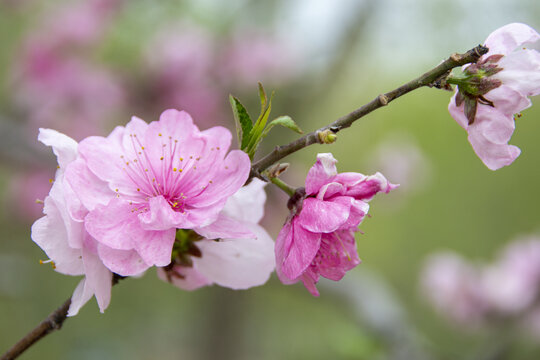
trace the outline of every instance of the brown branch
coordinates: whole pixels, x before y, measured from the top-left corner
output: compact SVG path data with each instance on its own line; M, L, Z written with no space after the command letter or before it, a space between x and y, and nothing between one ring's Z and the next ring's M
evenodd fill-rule
M262 177L262 172L266 169L286 156L310 145L322 143L317 134L322 131L329 130L336 132L349 127L357 120L377 109L386 105L399 97L423 86L440 86L440 81L454 68L470 63L476 62L480 57L488 52L488 48L478 44L478 46L470 50L463 54L453 54L446 60L434 68L417 78L389 92L378 96L370 102L346 115L341 117L332 123L313 132L309 133L298 139L286 145L277 146L273 151L255 163L252 167L251 176Z
M30 332L20 340L1 357L0 360L11 360L15 359L35 343L50 333L61 328L64 322L67 318L68 311L71 304L71 297L65 301L63 305L53 312L44 320ZM113 274L112 283L113 286L117 284L121 280L127 278L117 274Z
M12 360L16 358L36 342L51 332L52 332L61 328L63 323L66 319L69 307L71 303L71 298L67 299L63 305L53 312L35 328L19 341L2 356L0 360Z

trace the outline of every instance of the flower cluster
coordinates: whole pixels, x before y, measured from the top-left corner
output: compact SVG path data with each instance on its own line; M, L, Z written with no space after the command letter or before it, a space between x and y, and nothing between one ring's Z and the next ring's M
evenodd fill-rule
M94 293L103 312L109 302L112 273L124 276L139 275L151 266L163 267L174 264L168 269L184 281L170 280L182 288L193 288L212 283L235 288L245 288L265 283L274 267L272 242L267 233L257 225L262 216L265 197L262 183L255 181L243 188L250 171L250 160L244 152L237 150L229 151L231 135L227 129L217 126L201 132L187 113L169 109L161 115L160 120L149 124L135 117L124 127L116 127L108 137L89 137L77 144L74 140L53 130L41 129L39 139L45 144L51 146L58 159L59 166L51 192L45 200L44 217L36 221L32 229L32 239L43 248L60 273L86 276L75 292L70 310L72 316ZM170 262L177 258L189 259L183 262ZM197 236L183 236L186 232ZM257 270L246 272L247 267ZM202 255L200 259L188 260Z
M336 161L330 152L317 155L317 161L310 170L306 178L305 187L299 196L291 198L290 205L292 212L276 239L276 271L281 281L287 285L301 281L314 297L320 295L315 285L321 276L338 281L350 270L360 263L356 248L354 233L367 214L369 207L367 203L379 192L387 193L398 186L388 182L380 172L369 177L359 173L337 173Z
M472 328L479 328L491 326L501 319L516 322L519 327L529 330L536 329L533 333L540 337L540 329L538 301L540 297L540 238L531 236L511 243L501 252L499 258L493 263L482 265L475 265L468 262L457 254L449 252L434 254L429 257L422 272L422 286L424 294L433 306L443 315L453 322Z
M533 29L525 24L513 23L499 28L489 35L485 42L490 51L481 57L477 63L464 67L462 76L450 78L448 82L458 84L456 92L449 105L449 111L452 116L468 133L468 138L475 152L489 169L494 170L511 164L520 154L520 148L508 144L515 127L514 115L531 106L531 102L528 97L540 94L540 52L522 47L528 43L534 43L540 40L540 35Z

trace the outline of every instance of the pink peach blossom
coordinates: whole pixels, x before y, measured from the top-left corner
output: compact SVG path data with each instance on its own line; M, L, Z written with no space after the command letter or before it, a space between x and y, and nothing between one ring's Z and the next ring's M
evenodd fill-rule
M215 283L221 286L236 289L243 289L264 284L268 279L275 266L274 255L274 242L265 230L258 224L263 216L266 197L264 190L265 183L257 179L253 179L249 185L243 187L230 197L221 213L223 215L240 222L255 235L248 238L222 239L214 241L212 235L195 243L201 253L201 257L192 257L192 267L176 265L171 269L172 275L167 274L166 270L160 268L158 275L164 280L170 281L175 285L186 290L192 290Z
M360 263L356 249L354 234L367 213L369 208L368 201L379 192L387 193L397 186L388 182L382 174L378 173L369 177L359 173L337 173L336 161L330 153L317 155L317 161L306 176L305 196L293 211L277 237L275 253L276 257L276 271L281 281L286 284L296 283L301 280L309 291L315 296L319 295L315 285L321 276L338 281L350 270Z
M230 131L222 127L215 127L200 132L186 112L167 109L161 116L160 120L149 124L135 117L124 127L118 127L107 137L89 137L81 142L78 149L80 157L66 169L66 178L82 203L90 212L84 218L86 230L98 241L97 251L104 264L112 271L124 276L136 275L152 266L165 266L170 263L176 229L190 229L224 238L234 238L252 235L237 222L220 215L227 199L239 189L247 179L250 169L249 157L242 151L234 150L227 154L231 139Z
M39 140L46 145L51 146L57 157L59 166L54 183L50 192L44 202L44 210L45 216L39 219L33 224L31 234L33 241L41 247L53 263L56 271L68 275L85 275L84 279L78 285L72 297L68 316L75 316L79 310L94 294L102 313L110 303L112 280L112 274L103 264L97 254L97 242L85 231L83 222L74 218L72 212L82 213L87 211L81 204L68 200L74 196L72 188L64 181L64 173L67 166L75 161L77 154L77 143L72 139L53 130L47 129L40 129Z
M472 94L465 89L466 84L458 85L456 92L449 105L449 111L451 115L468 133L468 138L475 152L489 169L496 170L511 163L519 156L521 151L518 147L508 144L515 127L514 115L531 106L531 102L528 97L540 94L540 53L536 50L523 48L523 44L538 42L540 36L535 30L525 24L511 23L498 29L489 35L485 42L490 51L481 57L477 63L464 68L464 73L476 82L480 82L478 86L472 88Z

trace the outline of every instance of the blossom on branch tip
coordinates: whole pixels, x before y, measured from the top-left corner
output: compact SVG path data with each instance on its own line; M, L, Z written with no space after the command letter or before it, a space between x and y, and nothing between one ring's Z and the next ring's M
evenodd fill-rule
M315 285L321 276L338 281L350 270L360 263L356 248L354 235L369 210L368 202L379 192L387 193L398 186L390 183L381 173L369 176L358 173L337 173L336 161L330 152L317 155L317 161L309 171L305 182L305 193L297 191L297 197L293 196L290 202L291 214L277 237L275 247L276 271L280 280L285 284L292 284L301 280L313 296L320 295Z
M170 262L177 229L193 229L209 232L223 231L224 223L220 217L220 213L229 197L243 185L249 175L250 167L249 157L243 151L233 150L227 154L231 140L231 133L223 127L215 127L200 132L186 112L168 109L161 115L159 120L148 124L135 116L125 127L118 126L108 137L89 137L80 142L78 150L79 158L66 168L66 179L73 188L79 200L90 211L84 218L85 228L98 242L97 251L104 264L113 272L123 276L138 275L151 266L167 266ZM227 224L227 233L234 237L251 234L231 219Z
M187 234L187 246L182 246L183 239L177 236L179 251L174 254L173 262L168 266L158 270L159 277L185 290L194 290L203 286L214 284L238 290L264 284L269 278L275 266L274 255L274 242L265 230L258 224L263 216L266 197L264 190L265 182L258 179L253 179L250 184L243 187L232 196L228 200L220 215L225 219L237 221L240 225L251 232L241 237L204 231L204 229L195 229L201 235Z
M468 138L475 152L489 169L494 170L511 164L519 155L521 151L518 147L508 144L515 127L515 115L532 105L528 97L540 94L540 53L533 49L524 49L524 44L538 42L540 36L535 30L525 24L513 23L499 28L489 35L485 42L490 51L481 57L477 63L463 68L463 75L453 78L449 77L447 82L457 84L457 90L449 105L449 113L468 133Z
M40 129L39 140L46 145L51 146L58 160L59 165L54 182L49 194L44 201L44 212L45 216L39 219L33 224L31 232L32 240L42 248L50 259L56 271L68 275L85 275L84 279L78 285L72 297L68 316L75 316L81 307L95 294L101 313L106 309L110 302L112 281L112 274L103 264L97 255L97 242L84 228L84 224L78 217L89 211L80 202L74 201L75 196L72 189L64 178L66 167L77 159L77 143L72 139L54 130L46 129Z

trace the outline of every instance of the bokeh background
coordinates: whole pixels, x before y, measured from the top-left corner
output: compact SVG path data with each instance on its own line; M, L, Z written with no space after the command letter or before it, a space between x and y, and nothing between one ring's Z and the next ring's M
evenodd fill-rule
M30 239L30 226L43 210L34 200L46 197L56 164L50 151L36 141L39 126L55 128L79 140L89 135L103 135L135 114L151 122L167 107L189 110L200 128L222 125L235 130L227 97L230 92L240 98L254 115L257 111L257 80L276 92L273 115L290 114L305 131L312 131L430 69L453 52L463 52L480 43L495 29L510 22L524 22L540 30L540 3L535 0L507 1L361 0L231 0L224 2L216 0L82 0L72 1L0 0L0 354L15 342L71 295L79 279L63 276L37 261L47 257ZM391 181L402 185L396 192L376 198L356 240L362 263L339 283L320 281L321 298L313 298L301 285L283 286L274 275L266 286L237 292L215 286L187 293L157 279L152 269L139 279L128 279L113 289L112 304L102 316L93 300L61 330L32 347L21 359L535 359L540 358L540 327L519 328L515 315L503 317L480 326L452 320L449 309L435 307L429 293L421 289L422 270L429 255L442 249L457 252L473 265L492 263L505 246L521 236L540 237L540 121L540 105L524 111L511 142L524 151L513 165L492 173L474 154L463 131L449 115L446 109L451 93L425 87L364 118L338 136L337 144L308 148L287 158L292 167L283 177L293 185L301 186L317 152L332 152L339 161L339 171L383 172ZM287 214L285 195L269 187L264 223L275 238ZM296 138L285 129L275 129L260 152Z

